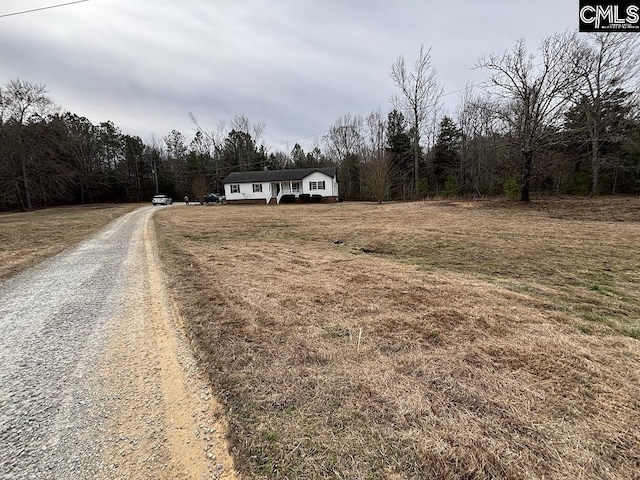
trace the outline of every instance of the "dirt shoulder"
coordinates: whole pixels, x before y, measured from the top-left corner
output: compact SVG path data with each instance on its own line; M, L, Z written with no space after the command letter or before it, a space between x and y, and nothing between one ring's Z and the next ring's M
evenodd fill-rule
M147 220L135 257L129 295L125 300L124 314L118 320L107 349L108 355L101 370L101 395L105 400L108 413L106 426L110 441L104 455L103 479L134 479L157 478L188 479L237 479L229 453L225 438L226 426L220 415L221 411L208 384L199 371L185 339L180 318L164 286L164 280L156 250L152 221Z

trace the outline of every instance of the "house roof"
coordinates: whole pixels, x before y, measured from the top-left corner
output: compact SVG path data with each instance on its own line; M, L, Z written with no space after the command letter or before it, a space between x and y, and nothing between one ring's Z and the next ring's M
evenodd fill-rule
M332 178L337 176L337 167L326 167L324 168L290 169L280 170L269 170L259 171L237 172L230 173L223 181L224 184L235 183L243 183L281 181L292 181L301 180L315 172L320 172Z

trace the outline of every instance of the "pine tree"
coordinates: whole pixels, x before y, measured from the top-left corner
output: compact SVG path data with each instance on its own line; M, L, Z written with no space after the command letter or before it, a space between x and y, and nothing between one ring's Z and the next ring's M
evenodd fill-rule
M434 172L439 192L445 187L445 183L449 182L451 186L453 181L459 186L460 162L460 153L461 131L450 117L446 116L441 120L440 127L440 131L434 147L433 163L434 167ZM459 192L449 192L457 194Z

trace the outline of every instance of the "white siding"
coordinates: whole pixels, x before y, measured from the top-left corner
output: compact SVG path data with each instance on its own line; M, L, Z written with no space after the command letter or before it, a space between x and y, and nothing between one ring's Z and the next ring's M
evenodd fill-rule
M262 185L262 192L254 192L253 187L254 183L246 183L234 184L240 186L240 193L231 193L231 184L225 184L225 195L227 199L231 201L238 200L255 200L260 199L265 200L269 196L270 188L270 183L263 183L257 183Z
M253 200L267 200L271 194L275 199L277 192L272 190L272 183L278 183L283 193L290 193L291 180L284 182L267 182L255 183L262 185L262 192L254 192L253 187L254 183L246 183L224 184L225 197L230 201ZM314 195L320 195L326 197L336 197L339 195L337 178L329 176L323 173L316 171L299 181L293 181L300 183L301 190L293 193L300 193ZM324 182L324 188L320 189L316 188L311 191L310 184L313 183ZM239 193L231 193L231 189L232 185L238 185L240 190Z
M323 173L319 172L314 172L303 179L302 184L302 192L306 194L318 194L324 196L338 196L337 181L333 178L328 176ZM310 182L320 182L325 181L325 188L322 190L318 189L312 190L310 188Z

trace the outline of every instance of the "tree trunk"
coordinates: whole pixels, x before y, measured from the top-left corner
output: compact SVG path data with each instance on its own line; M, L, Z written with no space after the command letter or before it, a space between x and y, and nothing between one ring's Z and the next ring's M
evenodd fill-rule
M419 195L419 154L416 146L414 161L414 199L417 199Z
M22 154L21 157L22 174L23 176L22 180L24 185L26 204L26 210L29 211L33 210L31 198L30 187L28 179L26 161L24 154Z
M137 195L136 201L139 202L142 200L142 186L140 177L140 173L137 155L134 160L136 183L136 197Z
M23 210L25 211L27 210L27 206L21 193L20 183L20 179L16 177L15 182L15 194Z
M522 150L523 162L523 171L521 193L521 202L530 202L530 189L531 175L533 155L533 150Z
M414 189L414 196L413 194L414 199L418 199L419 195L419 159L420 155L419 146L419 136L417 120L416 121L414 136ZM417 112L414 112L414 115L417 115Z
M601 165L601 161L599 153L599 140L596 138L592 139L591 163L592 175L591 188L590 192L591 196L598 196L599 180L599 174Z

